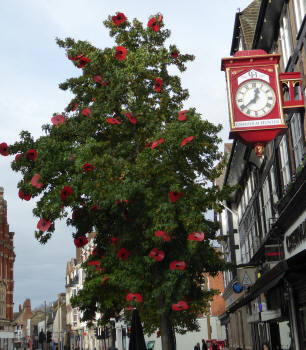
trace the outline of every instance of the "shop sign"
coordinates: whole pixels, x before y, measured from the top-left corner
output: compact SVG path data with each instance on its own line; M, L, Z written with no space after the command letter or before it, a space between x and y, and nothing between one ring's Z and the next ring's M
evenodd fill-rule
M303 213L297 220L289 229L285 234L284 244L285 248L285 258L287 259L299 253L305 249L306 249L306 213Z

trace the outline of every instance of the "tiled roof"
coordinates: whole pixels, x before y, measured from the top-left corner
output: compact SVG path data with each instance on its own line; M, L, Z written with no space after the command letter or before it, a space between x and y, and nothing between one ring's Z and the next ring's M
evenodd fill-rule
M258 15L261 3L262 0L254 0L249 6L242 11L239 17L241 26L241 28L247 50L253 49L252 48L252 44L256 26L258 18Z

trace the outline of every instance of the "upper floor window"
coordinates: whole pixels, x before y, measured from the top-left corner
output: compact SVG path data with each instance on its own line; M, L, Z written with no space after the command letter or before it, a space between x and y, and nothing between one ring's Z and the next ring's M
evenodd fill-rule
M280 40L282 52L282 58L284 70L285 70L289 59L292 53L293 49L292 35L289 16L288 7L286 4L284 7L283 14L280 21Z
M302 163L303 153L304 144L303 143L303 136L301 120L301 115L298 113L294 113L292 117L290 123L290 127L292 136L293 150L294 150L295 166L297 167Z
M298 33L300 29L304 17L306 12L306 0L293 0L293 5L295 17L296 31Z
M281 166L280 171L282 176L283 184L285 187L290 181L290 171L289 164L288 149L287 144L286 135L284 135L279 145L280 156L281 162Z
M272 217L271 199L269 185L268 176L267 176L264 182L263 187L263 208L265 215L265 221L267 233L269 231L270 227L270 220Z

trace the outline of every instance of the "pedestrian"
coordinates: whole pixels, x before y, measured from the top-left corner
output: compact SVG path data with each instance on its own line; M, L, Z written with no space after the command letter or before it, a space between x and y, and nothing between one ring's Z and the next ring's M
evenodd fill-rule
M218 350L218 346L217 343L214 342L212 345L212 350Z
M201 350L200 343L198 343L194 346L194 350Z
M202 350L207 350L207 345L205 339L202 339Z

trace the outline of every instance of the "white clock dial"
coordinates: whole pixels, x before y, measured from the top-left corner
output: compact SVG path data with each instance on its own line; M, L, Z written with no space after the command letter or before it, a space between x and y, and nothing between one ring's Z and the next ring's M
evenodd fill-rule
M249 117L254 118L260 118L266 116L274 107L276 99L275 94L272 87L267 83L261 80L254 79L252 80L248 80L241 84L238 88L236 92L235 99L236 104L238 108L241 112Z

